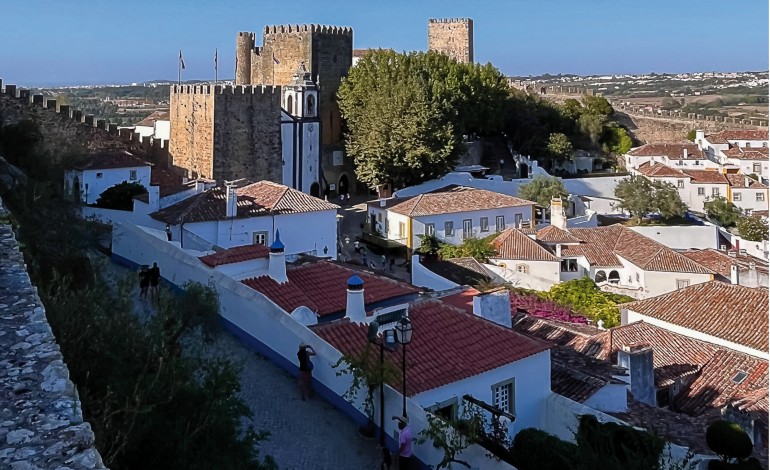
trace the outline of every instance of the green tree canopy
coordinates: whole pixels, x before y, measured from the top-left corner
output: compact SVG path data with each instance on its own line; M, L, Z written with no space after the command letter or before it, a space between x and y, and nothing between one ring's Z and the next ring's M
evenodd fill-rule
M573 146L569 138L564 133L552 133L549 137L547 148L554 161L566 161L572 159Z
M604 116L610 116L614 114L614 110L606 98L599 96L584 95L581 100L582 104L589 114Z
M687 207L682 201L676 188L671 184L658 181L653 182L642 176L632 175L620 181L615 189L615 195L620 201L619 207L631 213L632 217L639 221L649 214L658 213L664 218L680 217L686 213Z
M102 192L96 202L96 207L128 211L133 210L133 198L138 195L146 193L147 189L139 183L125 181L109 188Z
M633 301L631 297L603 292L589 277L573 280L554 285L547 293L548 299L559 304L571 307L575 312L597 321L602 320L605 328L616 326L620 323L620 313L616 304Z
M626 129L614 123L609 123L606 127L605 132L601 139L604 144L604 150L608 153L612 153L618 155L624 155L633 147L633 140Z
M768 240L768 224L759 218L750 216L743 216L738 219L737 224L737 228L740 236L745 239L751 241L761 241Z
M739 462L744 460L751 456L753 449L753 445L749 436L738 424L724 420L718 420L709 425L706 432L706 439L708 447L718 455L722 461L728 463Z
M658 181L653 181L653 187L654 191L653 195L653 199L655 211L665 219L669 219L675 217L681 217L685 215L687 211L687 205L682 201L677 188L670 183Z
M494 256L496 251L491 244L491 240L495 238L498 234L493 234L484 238L476 238L472 237L464 239L461 245L452 245L444 242L440 247L439 252L442 258L446 259L467 257L471 257L480 261L485 261Z
M524 199L536 202L540 206L546 208L550 206L552 198L557 197L566 198L568 195L563 183L559 178L553 177L549 177L538 175L530 182L519 187L518 196Z
M738 220L742 216L742 211L732 203L728 201L725 197L717 196L712 198L703 205L707 216L719 225L726 228L735 226Z

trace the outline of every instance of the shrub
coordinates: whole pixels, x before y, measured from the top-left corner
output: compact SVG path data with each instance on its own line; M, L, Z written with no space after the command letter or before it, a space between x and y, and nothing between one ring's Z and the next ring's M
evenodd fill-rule
M527 428L519 432L514 439L511 449L514 465L520 470L567 470L575 468L575 464L579 459L579 450L576 445L562 440L555 436L534 428Z
M146 193L147 189L142 185L138 183L131 183L124 181L105 190L99 197L96 202L96 206L102 208L129 211L133 210L133 198L138 195Z
M645 431L640 431L628 426L612 423L600 423L594 415L584 415L580 417L580 424L576 437L576 441L580 449L581 462L587 468L599 470L613 470L621 468L625 470L657 470L659 460L665 444L665 440Z
M730 462L734 460L744 460L751 456L753 448L752 443L748 435L738 424L723 420L719 420L708 426L706 433L707 446L725 462Z

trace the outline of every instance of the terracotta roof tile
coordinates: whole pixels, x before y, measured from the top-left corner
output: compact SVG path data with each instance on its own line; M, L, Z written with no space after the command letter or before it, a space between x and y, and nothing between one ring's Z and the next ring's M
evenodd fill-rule
M168 121L170 118L169 112L161 111L156 111L151 114L147 117L141 121L132 126L137 126L154 127L155 122L160 120L164 120Z
M491 243L493 248L497 250L498 257L502 259L537 261L558 261L557 257L520 230L515 228L509 228L500 233Z
M751 263L753 263L758 272L768 274L768 264L765 260L748 255L743 255L737 252L732 252L731 256L724 252L713 249L693 249L680 252L685 256L721 275L728 279L731 277L731 265L738 265L741 270L749 269Z
M621 368L616 367L608 361L598 360L577 352L567 347L557 346L551 349L551 390L575 401L582 403L608 384L615 383L621 383L612 375L621 375Z
M757 161L765 161L768 157L768 148L766 147L750 148L733 146L729 149L724 151L723 152L726 157L740 160Z
M267 258L269 255L268 247L258 244L235 247L227 249L209 255L198 257L206 265L213 267L247 261L262 258Z
M596 358L607 359L608 355L601 353L606 344L605 336L609 334L607 330L601 330L593 326L575 323L570 323L523 314L517 314L513 320L513 329L529 336L552 342L558 345L567 347L585 355Z
M547 243L580 243L580 240L572 235L566 230L561 229L552 225L546 227L537 231L536 240Z
M329 210L336 210L338 206L282 185L266 181L261 181L237 189L237 218L243 218L282 214L299 213ZM181 221L188 223L221 220L226 219L226 197L225 188L216 187L149 215L154 218L167 223L177 224Z
M691 143L653 143L644 145L628 153L633 156L665 156L672 160L693 160L697 159L702 160L706 159L704 152L700 150L697 144ZM684 150L687 150L687 158L684 157Z
M80 170L93 170L138 167L152 166L152 164L144 160L125 150L113 149L104 149L93 153L82 163L74 167Z
M375 303L397 298L416 295L420 290L407 284L379 276L353 270L328 261L317 262L294 267L287 266L287 283L279 284L268 276L246 279L241 282L260 292L289 313L300 306L306 306L321 317L345 311L347 299L347 281L355 273L364 280L365 303L368 309Z
M509 329L475 316L463 312L441 301L433 299L412 303L409 308L409 316L414 328L414 338L407 350L407 395L411 396L465 379L517 361L549 349L549 344L519 334ZM366 325L352 323L345 319L312 327L314 332L345 355L360 354L368 344ZM401 369L401 350L386 352L386 359L397 369ZM400 379L390 384L400 389Z
M482 264L473 258L465 257L463 258L458 258L434 261L423 261L423 266L438 275L459 285L476 285L489 282L493 279L494 274Z
M656 163L652 165L648 162L644 162L636 169L642 174L648 177L688 178L687 176L679 170L660 163Z
M454 185L450 185L435 191L408 198L392 198L386 201L386 207L392 212L412 217L476 211L490 209L534 205L534 202L503 194L486 190ZM376 201L369 204L376 207L380 203Z
M714 281L691 286L666 294L643 300L622 304L623 308L663 321L706 334L761 351L768 352L768 289L756 289Z
M755 141L768 140L768 130L726 130L705 137L711 142L711 137L727 140L750 140Z
M683 169L681 172L690 177L693 184L728 184L726 176L716 171Z
M726 174L725 176L727 179L731 188L738 189L767 189L767 186L754 179L742 174Z

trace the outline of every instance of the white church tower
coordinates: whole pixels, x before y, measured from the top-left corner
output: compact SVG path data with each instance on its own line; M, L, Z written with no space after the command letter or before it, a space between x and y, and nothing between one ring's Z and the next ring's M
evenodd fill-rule
M283 184L311 195L321 197L320 172L320 123L318 105L318 87L312 80L311 73L305 68L304 61L295 73L290 85L283 87L281 120L283 172Z

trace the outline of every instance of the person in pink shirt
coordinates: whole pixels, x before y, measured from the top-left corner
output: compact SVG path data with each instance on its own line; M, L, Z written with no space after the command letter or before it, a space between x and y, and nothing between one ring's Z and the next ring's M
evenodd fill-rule
M413 457L412 448L412 433L411 429L408 425L408 418L404 416L398 417L394 417L393 419L398 420L398 427L400 431L399 436L398 466L399 470L407 470L412 468Z

